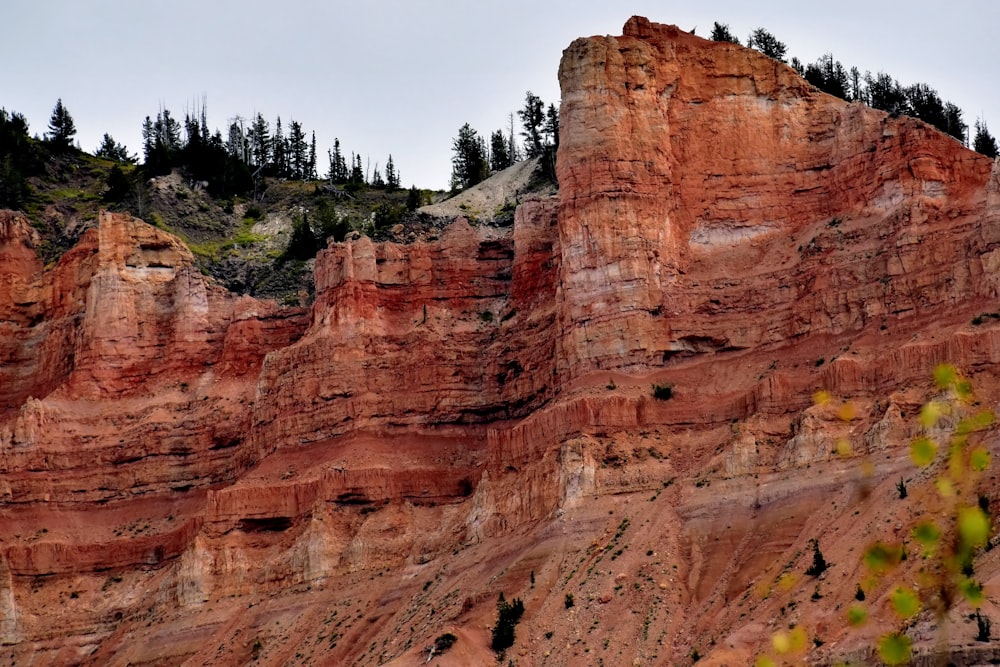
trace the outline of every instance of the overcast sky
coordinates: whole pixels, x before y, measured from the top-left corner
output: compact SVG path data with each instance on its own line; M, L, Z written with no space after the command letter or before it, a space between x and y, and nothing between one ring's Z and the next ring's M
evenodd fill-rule
M230 116L262 113L272 125L279 114L286 129L292 118L317 135L320 170L326 170L326 151L338 136L344 149L383 165L390 152L405 184L444 189L449 182L452 139L465 121L485 135L503 126L531 89L547 103L558 101L557 65L562 51L575 37L618 33L629 16L637 14L707 36L714 20L726 23L742 41L754 27L766 27L806 64L829 51L846 66L887 72L906 84L925 81L961 108L970 127L979 116L1000 131L1000 38L1000 3L989 0L883 2L852 0L834 2L638 0L628 3L605 0L507 0L498 3L469 0L285 0L279 3L249 0L0 0L0 106L26 114L33 133L44 133L56 99L61 97L76 123L80 146L93 153L105 132L141 154L140 121L165 106L178 118L206 98L210 128L225 131Z

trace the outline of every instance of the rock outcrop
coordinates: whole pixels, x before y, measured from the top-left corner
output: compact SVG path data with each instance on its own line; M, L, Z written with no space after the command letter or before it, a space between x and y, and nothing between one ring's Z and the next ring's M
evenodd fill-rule
M558 195L522 201L511 229L480 226L460 217L436 240L403 245L359 239L331 245L316 258L316 299L308 311L231 295L200 274L178 239L125 215L107 214L53 267L36 259L37 237L23 216L0 212L0 649L20 664L424 664L486 664L497 594L523 598L526 610L509 657L532 664L676 664L698 653L709 664L751 664L779 624L803 626L817 640L807 659L817 663L858 653L891 624L886 585L868 590L875 604L869 629L853 633L840 612L863 577L858 553L883 528L898 538L918 510L936 497L932 478L911 465L907 448L936 363L953 363L975 383L981 405L996 406L1000 357L1000 168L927 125L828 97L776 61L733 44L712 42L635 16L620 36L577 39L563 56ZM812 538L836 566L815 581L783 575L805 571ZM988 554L975 561L988 597L996 595L1000 564ZM914 627L919 650L936 651L933 621L924 615ZM951 645L975 659L990 660L983 649L963 648L957 631ZM445 632L457 639L445 654L428 649ZM996 476L978 490L996 506ZM911 500L897 500L895 483L906 478ZM652 396L652 384L672 387L670 401ZM818 388L835 400L814 405ZM961 629L961 605L949 620Z

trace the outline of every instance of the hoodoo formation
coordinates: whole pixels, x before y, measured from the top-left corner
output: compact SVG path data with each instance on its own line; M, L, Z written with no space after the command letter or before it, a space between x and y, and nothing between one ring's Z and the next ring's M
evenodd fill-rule
M312 307L290 308L229 293L201 274L181 241L136 219L109 213L52 267L36 259L37 234L23 216L0 211L0 658L13 664L418 665L492 664L498 594L525 604L507 659L518 665L742 665L771 650L774 632L802 627L811 641L798 659L814 664L869 659L879 635L905 627L919 656L947 651L962 665L1000 659L998 645L974 641L973 607L958 602L943 621L927 609L903 624L889 608L893 582L866 584L862 553L875 540L906 539L914 516L937 497L933 474L909 458L920 406L934 395L933 368L949 362L973 383L980 406L995 408L1000 397L1000 315L1000 255L1000 167L928 125L827 96L786 66L757 52L633 17L620 36L578 39L563 54L558 195L521 202L511 229L454 221L437 240L404 245L358 237L319 252ZM983 550L973 564L985 596L981 615L999 620L1000 552ZM867 586L870 619L857 629L845 617L860 585ZM830 566L818 577L806 576L815 539ZM998 482L987 472L978 491L996 512ZM670 400L654 398L651 385L671 386ZM446 633L455 640L443 653L430 649ZM899 576L912 578L919 558L909 558ZM831 403L813 403L816 390L829 392ZM997 449L990 429L978 441Z

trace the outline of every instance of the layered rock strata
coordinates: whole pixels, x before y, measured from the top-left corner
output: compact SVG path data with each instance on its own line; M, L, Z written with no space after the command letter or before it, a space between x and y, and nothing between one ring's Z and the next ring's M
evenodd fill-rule
M578 39L563 54L558 196L523 201L510 231L455 221L437 241L402 245L358 239L327 247L316 260L316 299L308 312L230 295L199 275L181 242L134 219L108 214L54 268L39 265L31 226L15 213L0 215L0 640L13 660L65 664L424 664L435 637L452 632L458 641L436 664L486 664L497 593L524 598L526 611L510 657L536 664L676 664L698 652L708 664L748 664L768 646L772 621L800 625L820 639L807 658L816 664L858 651L893 620L878 606L869 630L852 634L836 607L849 604L862 577L857 553L883 527L895 536L933 495L932 479L910 465L906 446L936 363L954 363L976 383L982 405L999 399L1000 326L995 319L1000 259L1000 168L926 125L825 96L782 64L736 45L712 42L635 17L621 36ZM811 538L837 566L821 580L774 588L782 573L804 571ZM975 565L989 596L996 594L1000 564L985 554ZM895 482L906 478L913 501L893 505ZM923 618L917 648L933 651L933 631ZM671 400L655 399L651 384L673 385ZM993 475L980 491L993 503L998 485ZM831 405L813 405L817 388L836 397ZM841 400L855 406L848 420L837 415Z

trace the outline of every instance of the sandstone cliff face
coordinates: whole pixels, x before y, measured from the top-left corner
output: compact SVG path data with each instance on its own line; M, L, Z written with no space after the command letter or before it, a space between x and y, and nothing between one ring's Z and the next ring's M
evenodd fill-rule
M814 663L851 653L892 622L881 606L865 632L851 633L836 606L850 603L859 580L858 553L882 525L898 533L934 487L910 465L906 448L935 363L953 362L974 380L986 406L999 399L1000 323L969 324L975 315L996 310L1000 262L1000 169L927 126L822 95L788 68L755 52L633 17L621 36L578 39L563 53L559 196L524 201L507 232L456 220L437 241L402 245L359 239L330 246L316 260L316 300L308 312L230 295L199 275L182 243L141 221L109 214L52 268L37 262L31 226L15 214L0 213L0 641L14 661L56 664L424 664L434 637L452 631L458 643L434 665L486 664L497 593L524 598L526 613L509 656L525 664L679 664L696 648L708 664L751 664L776 623L799 623L825 642L809 654ZM836 567L818 581L772 589L782 571L803 571L813 537ZM819 387L856 407L850 421L810 398ZM975 563L989 596L997 594L997 561L988 555ZM894 499L894 484L904 476L912 489L909 504ZM651 383L672 383L674 399L653 399ZM922 646L933 647L933 633L922 620ZM837 454L840 440L851 442L852 455ZM995 476L982 492L996 498ZM815 584L825 604L808 600Z
M7 563L14 574L48 574L160 561L184 551L201 520L191 516L166 529L161 539L129 540L120 527L106 526L100 514L122 518L102 509L151 495L173 499L157 512L165 520L174 504L191 506L187 495L233 477L254 460L244 434L249 422L246 408L264 353L297 337L305 324L303 314L237 298L205 282L194 267L190 253L178 240L139 221L103 214L98 228L88 232L77 246L49 271L28 259L5 263L5 301L4 418L0 426L3 508ZM35 237L24 219L7 215L4 257L26 257ZM36 544L23 541L25 533L45 528L46 539Z
M631 363L643 369L674 353L775 344L804 334L845 333L887 316L914 312L972 295L994 296L994 280L976 280L983 271L977 259L997 241L991 228L956 229L955 215L975 214L970 220L981 222L991 163L925 124L835 99L812 88L789 67L734 44L709 42L676 29L635 18L626 25L624 36L578 40L566 50L559 73L563 89L562 132L558 169L562 194L560 225L569 336L563 347L567 372L574 374ZM929 236L941 236L941 243L920 243ZM916 268L934 266L934 277ZM746 317L766 311L769 317Z
M367 237L320 252L316 272L317 297L308 334L294 345L271 355L264 366L255 416L258 437L269 442L298 444L358 430L397 426L433 427L440 424L473 424L519 416L553 394L554 295L557 260L555 210L551 201L533 201L520 208L513 238L487 238L460 219L445 231L440 241L403 246L390 243L375 245Z

